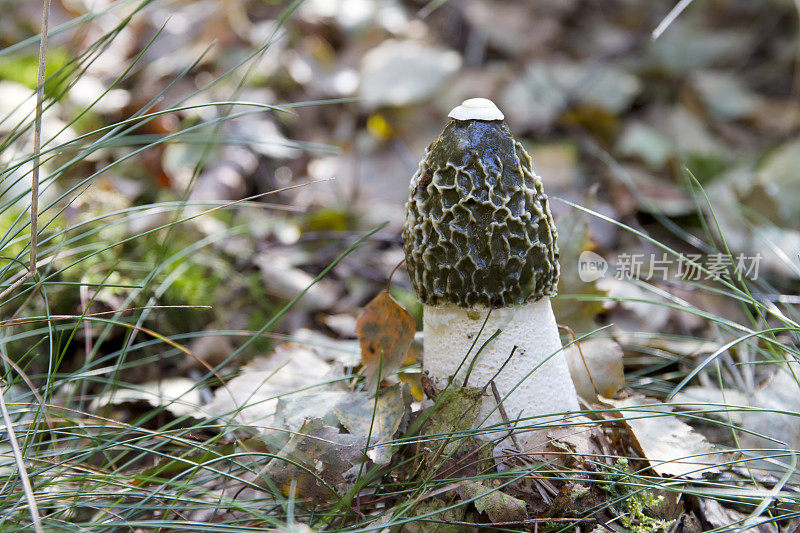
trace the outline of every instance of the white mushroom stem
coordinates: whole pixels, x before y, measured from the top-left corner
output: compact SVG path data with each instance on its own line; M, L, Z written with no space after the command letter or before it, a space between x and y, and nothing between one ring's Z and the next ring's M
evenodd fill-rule
M563 353L558 329L549 298L545 297L534 302L511 307L494 309L486 321L488 309L466 309L453 305L438 307L424 306L425 369L439 389L443 389L452 375L460 386L469 372L467 386L475 388L485 387L493 377L510 422L522 417L539 417L523 423L532 424L552 422L563 418L559 413L579 410L576 391ZM481 420L490 415L484 426L499 424L503 421L489 385L481 407ZM500 333L484 347L485 342L499 329ZM486 440L497 438L497 434L485 433Z

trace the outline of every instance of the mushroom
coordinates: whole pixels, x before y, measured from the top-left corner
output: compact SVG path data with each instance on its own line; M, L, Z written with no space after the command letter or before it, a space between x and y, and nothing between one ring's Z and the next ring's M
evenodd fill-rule
M460 385L487 388L480 410L486 426L504 421L489 382L493 380L508 418L539 417L535 422L553 422L566 412L579 410L577 397L565 357L549 297L556 293L559 271L556 230L540 178L533 171L530 156L512 136L501 111L489 99L471 98L452 110L444 130L428 149L411 181L403 232L406 263L413 289L423 305L424 370L439 391L453 380Z

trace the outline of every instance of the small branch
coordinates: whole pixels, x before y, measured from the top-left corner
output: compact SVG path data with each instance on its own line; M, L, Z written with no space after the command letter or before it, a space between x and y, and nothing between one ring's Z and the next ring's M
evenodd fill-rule
M522 448L519 443L514 432L516 428L516 425L512 425L505 409L502 403L502 399L500 395L494 380L490 380L489 383L491 387L493 395L497 404L498 410L504 423L509 427L509 434L506 436L511 438L512 442L518 451L521 452Z
M391 284L393 276L400 266L405 262L405 258L403 258L393 269L390 274L387 283L387 291L388 293L391 289Z
M43 0L41 31L39 55L38 83L36 113L34 125L34 152L31 193L31 235L29 276L34 277L37 267L38 221L38 202L41 138L42 109L44 97L45 73L50 9L50 0Z
M38 79L36 113L34 123L33 156L33 163L31 193L31 226L30 249L30 264L28 272L0 293L0 300L12 293L15 289L35 276L37 265L38 231L38 202L41 141L41 133L42 111L44 95L45 71L50 8L50 0L43 0L41 31L39 57Z
M468 388L468 382L475 364L486 346L502 333L502 329L497 329L481 346L471 360L463 381L463 387ZM491 314L491 308L480 329L477 334L471 347L461 364L448 382L448 386L453 379L457 374L464 362L471 352L480 337Z
M585 369L592 385L594 392L597 397L601 396L598 388L595 383L587 362L582 351L581 344L577 339L576 335L572 329L567 326L559 325L558 328L568 332L571 337L573 342L577 349Z
M492 377L484 386L481 391L481 395L485 394L487 389L494 381L496 379L513 356L518 347L517 345L514 345L509 355L498 370Z
M477 527L486 527L519 526L552 523L583 524L595 524L604 527L611 532L615 531L606 524L593 516L589 518L535 518L516 521L494 522L489 524L463 521L439 520L434 521L452 525L461 525Z
M32 271L29 271L15 282L5 289L0 295L0 300L1 300L11 293L18 287L33 277Z

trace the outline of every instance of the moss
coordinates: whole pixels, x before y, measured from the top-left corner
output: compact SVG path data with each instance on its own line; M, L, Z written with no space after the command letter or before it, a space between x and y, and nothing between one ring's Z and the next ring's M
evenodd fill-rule
M67 85L68 79L74 69L71 56L63 47L51 47L47 54L47 62L45 66L45 74L48 79L45 83L45 93L48 98L55 98L60 96ZM22 84L33 90L38 86L38 56L34 54L0 59L0 78Z
M357 227L357 221L353 213L345 209L330 207L316 210L306 215L301 224L301 230L304 232L350 231Z
M627 459L621 458L615 462L615 472L613 476L617 482L603 487L613 498L622 500L619 505L612 507L613 512L619 513L623 526L635 533L667 533L676 520L668 520L657 517L656 509L662 504L664 497L656 494L650 490L639 489L629 484L631 479L628 473L629 465Z

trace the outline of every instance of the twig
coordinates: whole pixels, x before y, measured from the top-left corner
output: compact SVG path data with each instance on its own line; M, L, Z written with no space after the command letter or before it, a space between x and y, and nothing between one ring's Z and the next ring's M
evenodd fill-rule
M680 0L680 1L659 24L653 31L651 35L652 40L658 39L663 33L686 8L691 4L692 0Z
M481 391L481 395L485 394L486 391L490 384L493 383L513 356L518 347L517 345L514 345L509 355L498 370L492 377L484 386Z
M3 390L5 383L0 383L0 408L6 429L8 437L19 473L20 479L27 502L34 528L37 533L44 533L38 508L22 454L13 427L13 423L7 409L4 398Z
M34 123L33 156L33 163L31 191L31 226L30 249L30 265L27 273L0 293L0 301L18 287L35 276L37 265L38 221L38 196L41 141L41 120L44 95L45 70L47 46L47 35L49 24L50 0L43 0L40 44L39 55L36 113Z
M497 404L498 410L504 423L509 426L509 436L517 450L521 452L522 448L519 443L514 432L516 426L512 426L506 411L502 403L502 399L500 395L494 380L490 380L489 385L490 383L493 395Z
M152 305L148 306L141 306L91 313L85 313L81 315L52 315L48 317L25 319L20 319L0 320L0 327L17 326L27 324L34 324L43 322L48 323L64 320L71 320L91 318L96 318L109 315L140 310L182 309L211 309L211 306L201 305ZM248 331L242 331L241 335L247 335L253 333Z
M474 526L481 527L493 526L497 527L506 526L519 526L531 524L558 523L568 523L579 524L584 523L589 524L593 523L604 527L610 531L614 531L607 524L595 517L589 517L587 518L535 518L516 521L494 522L489 524L463 521L439 520L435 520L436 523L442 523L456 525Z
M29 275L34 277L37 267L36 262L38 235L38 197L41 139L42 108L44 97L45 71L47 50L50 7L50 0L43 0L38 74L37 100L36 113L34 125L34 154L32 177L31 206L31 238Z
M84 323L84 337L85 360L88 361L91 359L91 355L93 351L92 332L90 323L86 320ZM82 310L82 314L88 313L89 306L88 285L81 285L79 291Z
M18 287L33 277L32 273L29 271L15 282L4 290L0 295L0 301L6 296L12 292Z
M393 276L400 266L405 262L405 258L403 258L393 269L390 274L387 283L387 292L391 290L391 284Z
M600 393L595 383L587 362L582 351L581 345L576 336L573 330L567 326L559 325L558 328L563 330L569 333L577 349L585 369L592 385L594 392L597 397L600 397Z

